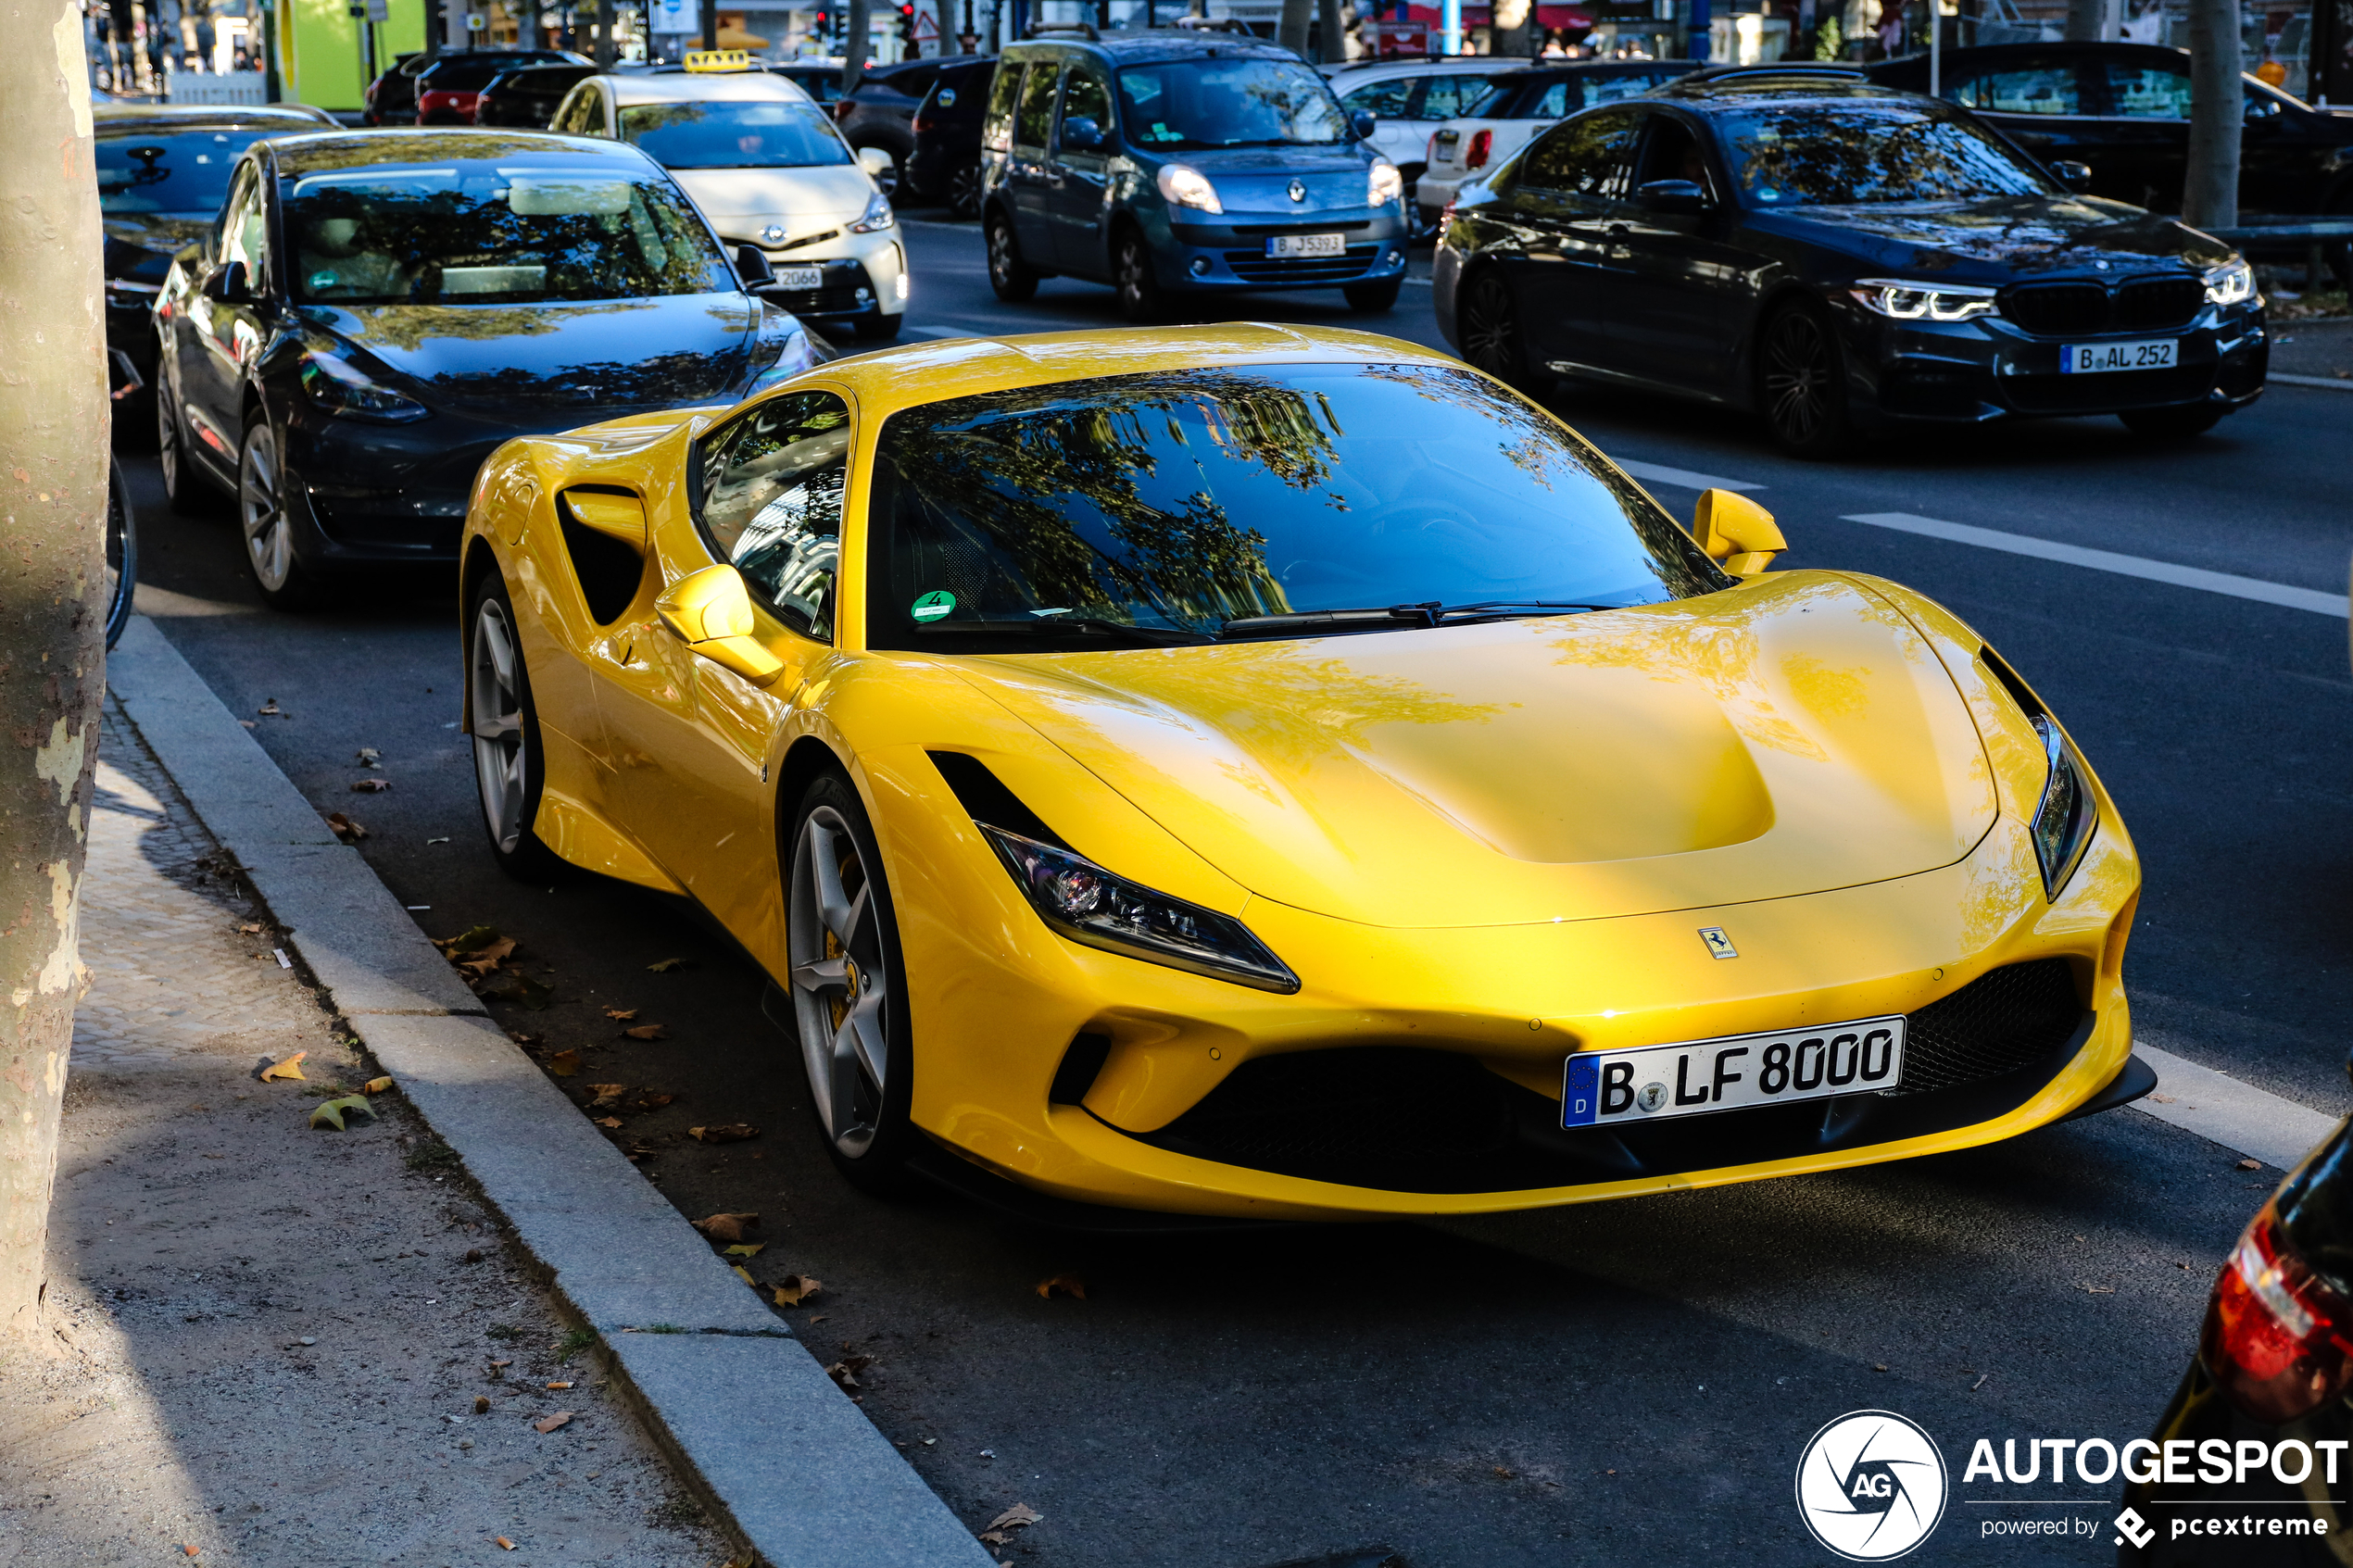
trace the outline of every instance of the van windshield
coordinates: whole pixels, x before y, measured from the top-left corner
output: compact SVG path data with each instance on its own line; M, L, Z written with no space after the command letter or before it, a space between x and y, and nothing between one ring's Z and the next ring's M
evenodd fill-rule
M1119 72L1120 94L1128 141L1154 151L1265 145L1333 145L1348 139L1347 119L1320 73L1302 63L1266 59L1202 58L1126 68Z

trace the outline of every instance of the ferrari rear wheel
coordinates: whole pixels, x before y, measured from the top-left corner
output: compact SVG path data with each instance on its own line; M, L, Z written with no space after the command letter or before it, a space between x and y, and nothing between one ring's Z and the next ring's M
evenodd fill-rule
M504 872L521 881L545 883L565 865L532 831L544 786L544 759L535 709L511 600L502 580L493 571L474 587L469 610L466 656L468 712L480 804L493 858Z
M795 814L788 876L786 943L794 1015L813 1110L836 1165L854 1185L885 1193L900 1186L916 1135L908 1115L911 1078L903 969L892 905L866 812L848 780L830 773L812 783Z

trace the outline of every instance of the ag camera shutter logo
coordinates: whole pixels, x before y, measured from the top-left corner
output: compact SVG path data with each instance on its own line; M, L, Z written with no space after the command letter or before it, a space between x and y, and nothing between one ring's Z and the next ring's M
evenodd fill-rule
M1818 1543L1836 1555L1850 1562L1879 1562L1903 1557L1925 1540L1940 1523L1948 1500L1949 1483L1944 1462L1933 1440L1916 1423L1892 1411L1868 1410L1842 1415L1818 1431L1803 1451L1796 1472L1795 1495L1801 1517Z

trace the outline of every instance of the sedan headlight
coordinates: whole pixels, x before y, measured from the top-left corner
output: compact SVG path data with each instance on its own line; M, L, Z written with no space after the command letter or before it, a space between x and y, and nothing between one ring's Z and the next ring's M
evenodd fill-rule
M1070 939L1095 947L1259 989L1287 994L1300 990L1298 978L1239 921L1123 879L1078 854L984 823L976 823L1045 923Z
M1163 197L1172 205L1189 207L1213 214L1223 214L1223 207L1213 183L1199 170L1179 162L1162 165L1156 175L1156 185Z
M413 398L381 384L336 356L314 350L304 355L299 373L301 388L311 403L333 416L387 422L407 422L426 418L431 410Z
M1374 207L1379 207L1403 199L1403 184L1401 172L1392 163L1383 158L1375 162L1370 170L1367 205Z
M1856 300L1875 313L1895 320L1957 322L1993 313L1997 309L1995 288L1868 278L1854 284L1850 292Z
M2244 260L2235 260L2209 270L2204 275L2207 300L2216 305L2224 306L2242 304L2255 298L2256 282L2253 268Z
M862 233L874 232L891 227L895 220L894 214L887 197L876 191L860 218L849 226L851 232Z

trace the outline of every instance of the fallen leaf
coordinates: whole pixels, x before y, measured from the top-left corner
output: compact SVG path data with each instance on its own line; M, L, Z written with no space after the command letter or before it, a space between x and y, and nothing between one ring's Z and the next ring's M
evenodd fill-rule
M515 1544L507 1537L500 1536L494 1537L496 1543L504 1549L510 1551L518 1549Z
M822 1289L822 1283L814 1278L793 1274L769 1286L775 1305L788 1307L800 1306Z
M260 934L266 929L263 924L257 922L245 922L239 925L236 930L241 934L250 935Z
M549 1055L547 1064L550 1073L560 1076L571 1076L577 1073L581 1064L578 1049L568 1048Z
M608 1116L596 1119L596 1124L610 1129L619 1129L624 1124L622 1120L616 1117Z
M608 1008L604 1010L607 1018L624 1022L635 1019L637 1015L638 1010Z
M394 1079L389 1076L382 1076L370 1080L362 1086L367 1094L376 1094L384 1092L394 1087Z
M736 1273L747 1285L759 1288L758 1282L739 1264L731 1266L732 1272Z
M355 759L364 766L374 768L381 766L381 754L378 749L371 747L360 747L358 752Z
M703 1143L714 1145L748 1140L760 1136L759 1129L744 1123L715 1126L688 1128L689 1135Z
M476 1414L485 1414L489 1412L491 1408L491 1402L488 1397L477 1395L473 1401L473 1410Z
M503 936L465 955L451 960L462 972L476 977L484 977L495 972L502 962L515 952L518 944L512 939Z
M761 1216L756 1212L732 1213L721 1212L712 1214L702 1220L689 1221L691 1224L713 1243L731 1244L743 1242L746 1230L758 1224Z
M626 1028L623 1032L626 1036L642 1041L654 1041L667 1038L666 1026L658 1022Z
M825 1368L828 1375L846 1392L854 1393L861 1391L862 1386L857 1381L856 1374L875 1363L874 1358L862 1355L852 1355Z
M258 1074L258 1081L267 1083L276 1079L305 1080L305 1075L299 1066L308 1054L306 1049L265 1067Z
M183 1543L182 1549L185 1557L194 1558L199 1555L201 1549L194 1544Z
M498 975L494 984L482 987L478 994L488 999L517 1003L532 1010L545 1010L555 995L551 986L519 972L508 972Z
M484 924L472 927L452 937L433 939L433 945L452 959L470 953L502 939L502 935L497 927Z
M1009 1532L991 1530L981 1533L977 1538L983 1542L1000 1547L1008 1544L1013 1538Z
M691 967L691 960L678 958L673 958L660 960L648 966L648 972L661 973L672 972Z
M2246 1158L2237 1161L2237 1169L2247 1171L2256 1171L2261 1169L2261 1161L2252 1158Z
M1085 1282L1077 1276L1069 1274L1059 1274L1039 1282L1035 1288L1040 1298L1051 1299L1058 1294L1087 1299Z
M569 1390L575 1385L571 1381L549 1381L543 1386L548 1390Z
M1517 1478L1515 1472L1502 1465L1497 1465L1492 1467L1493 1474L1497 1478L1508 1480Z
M522 1032L510 1030L507 1032L509 1038L515 1043L525 1047L535 1047L542 1043L542 1036Z
M635 1109L646 1110L657 1110L672 1104L676 1097L670 1094L648 1092L640 1095L635 1103Z
M1025 1503L1017 1502L989 1522L991 1530L1001 1530L1024 1527L1041 1522L1043 1517Z
M567 1411L559 1411L534 1424L535 1430L544 1435L550 1433L570 1423L573 1418L573 1412Z
M354 1112L364 1114L373 1121L376 1114L369 1101L363 1097L354 1095L328 1100L316 1107L310 1114L308 1124L312 1127L331 1126L337 1131L345 1130L345 1114Z
M1874 1371L1880 1373L1884 1373L1890 1370L1886 1363L1876 1363L1874 1366Z
M749 1259L756 1257L763 1250L767 1243L744 1243L728 1246L724 1250L724 1255L731 1257L739 1257Z
M593 1084L588 1086L591 1097L590 1109L607 1110L614 1108L626 1088L624 1084Z
M379 793L389 790L392 786L392 783L389 779L376 778L367 778L354 781L350 786L351 791L357 793Z
M273 697L267 700L263 706L256 710L258 716L283 716L282 709L278 707L277 700Z
M2149 1098L2156 1102L2168 1104L2176 1103L2176 1097L2158 1093L2152 1093Z

